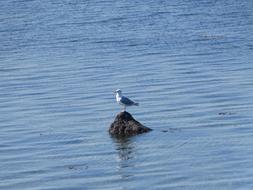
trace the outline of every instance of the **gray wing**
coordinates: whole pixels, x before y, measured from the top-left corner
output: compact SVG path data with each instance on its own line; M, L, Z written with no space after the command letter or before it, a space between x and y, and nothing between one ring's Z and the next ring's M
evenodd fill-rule
M131 105L135 104L135 102L126 97L122 96L121 98L121 102L126 105Z

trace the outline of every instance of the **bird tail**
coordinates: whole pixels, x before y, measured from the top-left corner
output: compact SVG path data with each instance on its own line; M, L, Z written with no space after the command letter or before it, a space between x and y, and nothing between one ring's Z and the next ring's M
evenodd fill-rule
M139 106L139 103L134 103L135 106Z

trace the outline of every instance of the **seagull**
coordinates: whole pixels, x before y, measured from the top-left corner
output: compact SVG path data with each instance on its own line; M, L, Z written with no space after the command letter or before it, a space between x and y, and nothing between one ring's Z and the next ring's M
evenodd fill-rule
M116 100L119 104L123 106L123 111L126 111L126 107L129 106L134 106L132 105L137 106L140 104L138 103L137 103L124 96L122 96L122 91L119 89L118 89L115 91L116 95Z

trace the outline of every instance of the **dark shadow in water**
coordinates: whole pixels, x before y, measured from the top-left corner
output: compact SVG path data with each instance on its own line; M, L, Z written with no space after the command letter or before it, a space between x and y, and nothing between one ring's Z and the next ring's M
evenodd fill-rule
M119 159L122 161L131 159L132 157L133 159L134 148L133 141L132 143L131 138L127 137L122 137L118 138L112 137L112 138L115 143L117 152L118 152Z

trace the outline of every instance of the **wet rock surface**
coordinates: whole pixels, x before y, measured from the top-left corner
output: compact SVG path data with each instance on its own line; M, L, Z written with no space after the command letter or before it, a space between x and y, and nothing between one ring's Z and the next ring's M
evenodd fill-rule
M139 122L134 119L131 114L125 111L124 112L120 112L116 117L114 121L111 125L109 129L109 133L112 135L117 136L130 136L148 132L152 130L152 129L149 128L144 126Z

